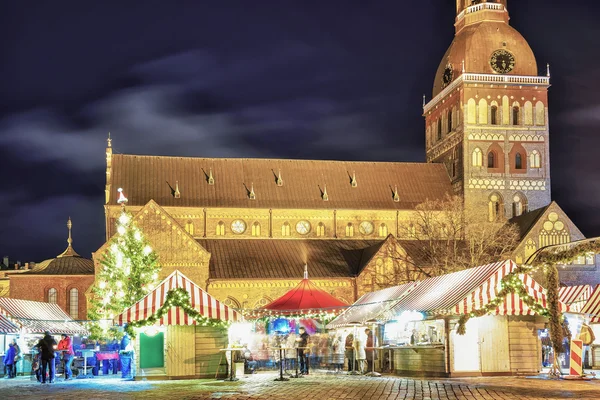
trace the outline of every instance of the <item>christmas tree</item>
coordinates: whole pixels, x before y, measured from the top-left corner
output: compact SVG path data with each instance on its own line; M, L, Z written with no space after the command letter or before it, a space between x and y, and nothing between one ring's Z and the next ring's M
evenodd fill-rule
M133 221L132 215L124 207L117 221L117 233L110 243L101 261L102 269L97 273L95 283L92 289L88 318L95 321L105 321L105 323L93 324L91 328L92 336L107 336L105 329L112 325L112 319L144 297L150 291L154 288L158 281L158 273L160 269L157 256L140 230ZM124 204L126 200L120 190L120 202Z

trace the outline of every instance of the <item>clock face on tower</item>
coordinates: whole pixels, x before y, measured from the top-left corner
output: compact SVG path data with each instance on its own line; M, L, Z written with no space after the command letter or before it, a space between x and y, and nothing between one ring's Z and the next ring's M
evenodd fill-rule
M444 88L452 81L453 77L453 72L452 65L450 64L448 64L445 69L444 72L442 79L442 87Z
M506 50L502 49L493 52L490 59L490 64L492 68L495 72L503 74L508 73L514 69L515 63L515 58L513 54Z

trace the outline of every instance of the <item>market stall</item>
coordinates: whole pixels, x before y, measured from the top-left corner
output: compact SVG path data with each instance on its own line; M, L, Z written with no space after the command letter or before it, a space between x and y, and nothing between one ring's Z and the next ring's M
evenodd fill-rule
M592 292L592 287L589 285L580 285L576 286L567 286L559 288L559 300L564 304L569 305L571 312L580 312L583 307L586 303L590 296Z
M391 307L387 313L395 316L384 325L384 343L392 354L395 373L434 376L456 376L536 373L540 371L542 353L538 330L544 328L545 319L536 314L527 303L546 307L547 300L545 290L528 275L516 275L510 274L518 267L511 261L505 261L427 279L423 281ZM468 316L481 309L488 309L487 315L467 320L465 335L458 334L457 327L460 316ZM522 296L514 292L498 298L504 286L503 279L509 275L514 278L509 283L522 288ZM562 312L567 311L568 307L561 303Z
M589 325L591 328L595 337L593 344L589 348L591 359L591 366L595 369L600 368L600 284L596 286L585 305L581 309L580 313L585 315L588 319Z
M168 379L201 378L214 377L216 373L226 374L225 360L221 356L220 349L227 348L227 328L228 323L242 320L240 314L214 298L179 271L175 270L142 299L114 319L116 324L123 325L130 325L128 329L135 336L132 352L121 352L121 354L132 359L136 376L159 376Z
M60 334L65 333L75 337L89 334L85 327L75 321L56 304L8 298L0 298L0 323L12 331L17 326L18 332L10 332L3 336L6 343L15 338L22 354L17 363L17 374L31 374L31 365L33 356L36 352L33 348L42 337L43 333L48 330L54 336L58 343L60 339Z
M332 330L336 330L342 337L344 341L350 336L348 343L354 342L354 339L363 334L366 328L372 329L379 345L383 342L381 323L396 317L390 313L390 309L401 299L413 290L421 282L411 282L402 285L384 289L374 292L366 293L327 325L327 329ZM379 349L376 357L375 370L384 371L389 371L393 368L391 354L389 351L382 351ZM354 359L356 351L349 347L345 355L347 360ZM349 370L353 370L352 364L350 360ZM359 342L366 342L366 337L361 341L359 337Z
M290 369L294 367L297 355L297 340L300 328L304 328L310 336L307 352L311 368L341 369L343 362L343 350L340 344L341 357L335 355L334 347L338 349L339 336L328 333L325 324L349 306L318 287L308 279L308 272L306 266L304 276L298 285L274 301L246 315L250 319L255 321L253 331L245 340L261 365L267 367L280 367L280 358L284 356ZM288 349L280 355L278 349L283 347Z

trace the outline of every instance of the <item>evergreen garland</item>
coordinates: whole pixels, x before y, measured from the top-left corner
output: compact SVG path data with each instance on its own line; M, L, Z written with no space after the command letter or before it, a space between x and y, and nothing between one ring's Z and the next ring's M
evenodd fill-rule
M110 241L107 249L100 262L102 267L96 276L90 300L90 307L88 311L88 318L97 322L90 325L91 338L111 337L108 327L103 325L112 325L112 319L144 297L156 285L161 267L158 262L158 258L139 228L134 224L132 215L124 209L117 220L117 235ZM102 324L97 321L107 321Z
M136 335L135 328L155 325L172 307L179 307L200 326L208 326L220 328L226 330L229 326L231 322L205 317L199 311L192 307L190 300L190 295L184 288L176 288L167 292L166 298L164 304L153 314L146 319L130 322L125 327L125 332L129 334L134 339Z
M504 300L508 294L516 293L523 301L533 311L540 315L549 317L550 325L550 334L555 354L559 354L563 349L562 343L565 336L563 332L564 320L560 310L559 293L559 280L557 264L567 264L582 256L600 253L600 240L595 239L579 242L571 243L567 245L540 251L530 265L521 265L502 279L501 284L501 290L496 297L485 306L479 309L472 310L470 314L461 316L458 322L457 333L463 336L466 332L466 323L472 317L480 317L493 312ZM543 267L547 281L547 300L548 308L543 307L528 294L525 286L520 279L519 275L533 272ZM566 328L566 334L571 335Z

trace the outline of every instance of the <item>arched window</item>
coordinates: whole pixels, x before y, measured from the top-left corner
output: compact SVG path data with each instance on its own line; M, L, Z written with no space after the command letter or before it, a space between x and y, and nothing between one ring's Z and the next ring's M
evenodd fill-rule
M452 119L453 115L453 111L454 110L450 109L447 114L447 133L451 133L453 128L453 123Z
M495 152L491 151L488 153L487 162L488 168L496 168L497 166L497 158Z
M482 153L481 149L477 148L473 151L472 158L472 165L476 167L482 167L483 164L482 159L483 154Z
M523 169L523 156L520 154L522 153L516 153L515 158L515 169Z
M74 319L78 319L78 306L79 308L78 289L76 288L72 288L69 292L69 312L70 316Z
M290 236L290 224L286 221L282 226L282 236L286 237L289 236Z
M437 139L440 140L442 139L442 120L440 117L437 122Z
M541 157L538 151L537 150L533 150L530 155L529 157L530 163L530 168L541 168Z
M352 223L348 223L348 225L346 227L346 237L353 237L354 235L354 228Z
M57 290L54 288L50 288L48 291L48 303L55 304L57 304Z
M379 236L382 237L387 237L388 235L388 229L386 225L385 224L381 224L379 228Z
M325 227L323 223L321 222L317 225L316 232L318 237L322 237L325 236Z
M527 125L533 125L533 106L531 102L527 101L524 106L524 124Z
M491 124L494 125L498 125L498 108L496 105L492 105L491 108Z
M224 236L225 234L225 225L223 221L219 221L216 227L216 235L219 236Z
M523 195L519 193L517 193L513 198L513 217L519 216L526 212L527 212L527 198Z
M262 307L272 302L271 301L269 298L265 297L262 298L256 302L254 307L255 309L258 308Z
M235 309L239 309L241 308L240 304L235 298L229 297L222 302L222 303L228 307Z
M475 100L471 98L471 99L468 100L467 107L467 123L470 124L476 124L476 104Z
M479 104L479 124L487 124L488 122L488 104L486 100L484 99L480 99Z
M257 222L257 221L253 223L252 228L252 236L260 236L261 232L261 228L259 222Z
M544 104L540 101L539 100L536 104L535 109L535 125L540 126L542 126L546 124L545 117L545 108Z
M525 246L525 261L527 261L531 255L532 255L537 251L537 247L533 239L531 239L531 238L527 240Z
M518 105L514 105L512 110L513 124L514 125L519 125L520 123L519 119L520 115L520 109Z
M496 193L492 193L489 198L489 221L494 222L498 220L504 216L503 210L503 206L502 197Z
M186 232L193 236L194 234L194 225L192 221L190 220L186 222L185 228Z

